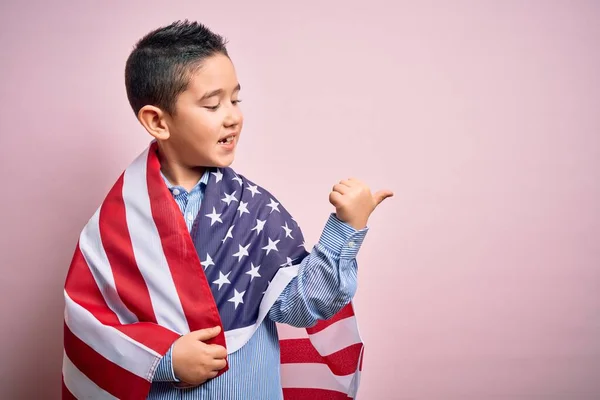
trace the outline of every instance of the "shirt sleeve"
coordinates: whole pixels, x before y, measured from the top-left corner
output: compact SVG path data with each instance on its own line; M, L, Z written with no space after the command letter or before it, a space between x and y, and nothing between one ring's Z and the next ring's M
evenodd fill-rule
M325 320L332 317L353 299L357 286L357 264L356 257L369 228L358 230L339 220L332 212L318 242L313 248L310 254L304 258L299 267L298 274L286 287L269 311L269 316L273 321L287 324L297 327L309 327L315 325L318 320Z
M180 382L176 377L173 369L172 358L172 350L173 346L172 345L164 356L163 356L158 365L152 380L154 382Z

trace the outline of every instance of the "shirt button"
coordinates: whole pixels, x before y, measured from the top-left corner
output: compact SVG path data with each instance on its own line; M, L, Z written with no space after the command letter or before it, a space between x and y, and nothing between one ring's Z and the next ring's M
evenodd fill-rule
M193 216L191 212L187 214L187 218L190 222L191 221L193 220Z
M180 194L180 190L178 189L174 189L173 192L174 195L176 196Z
M350 248L354 248L355 247L355 243L354 241L350 241L348 244L348 245Z

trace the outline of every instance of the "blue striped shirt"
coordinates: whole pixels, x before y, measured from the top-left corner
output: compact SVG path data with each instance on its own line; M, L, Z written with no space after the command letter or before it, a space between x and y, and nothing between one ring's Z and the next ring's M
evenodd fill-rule
M298 327L312 326L319 320L330 318L351 301L356 289L357 269L356 256L367 232L367 228L358 231L337 219L335 215L331 213L318 242L301 264L297 275L284 290L248 343L240 349L228 356L229 371L194 388L182 390L172 384L178 381L173 372L171 349L162 358L155 373L148 398L152 400L195 400L224 399L231 400L275 400L283 398L280 377L280 351L276 323L283 323ZM165 182L184 216L189 231L200 208L209 175L207 171L189 192L181 186L174 186L163 176Z

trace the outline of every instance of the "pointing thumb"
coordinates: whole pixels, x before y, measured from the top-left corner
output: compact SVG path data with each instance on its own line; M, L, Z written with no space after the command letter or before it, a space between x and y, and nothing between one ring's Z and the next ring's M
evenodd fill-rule
M386 198L391 197L394 195L392 191L388 190L380 190L373 195L373 199L375 200L377 206L383 202Z

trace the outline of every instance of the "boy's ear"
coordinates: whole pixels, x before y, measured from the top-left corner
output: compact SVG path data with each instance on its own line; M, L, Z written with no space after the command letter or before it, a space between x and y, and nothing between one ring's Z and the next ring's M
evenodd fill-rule
M170 134L165 113L158 107L150 105L146 105L139 110L138 115L138 119L151 136L158 140L167 140L170 136Z

